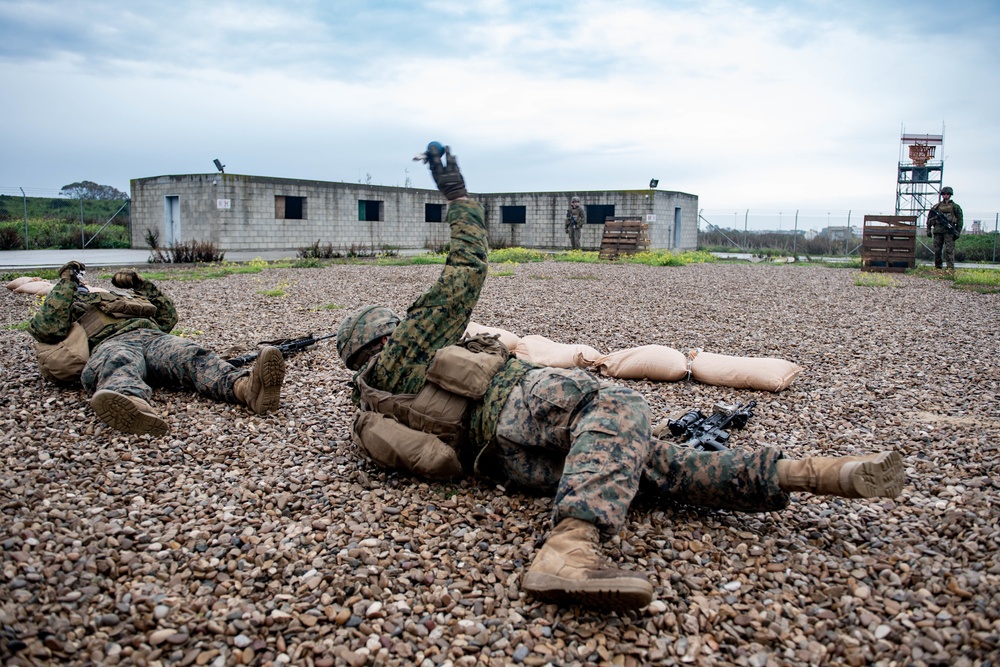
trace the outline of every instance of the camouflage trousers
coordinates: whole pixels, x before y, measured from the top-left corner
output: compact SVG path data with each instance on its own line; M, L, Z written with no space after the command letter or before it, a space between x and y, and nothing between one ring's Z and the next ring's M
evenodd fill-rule
M233 389L234 380L249 373L249 370L232 366L213 351L204 348L192 341L151 329L139 329L120 334L101 343L90 357L81 375L81 381L86 390L93 393L99 390L109 390L150 400L152 393L151 386L167 386L188 388L212 399L233 403L237 402Z
M933 238L933 242L934 262L935 268L942 268L943 263L948 269L954 269L955 255L955 237L949 233L934 233Z
M594 523L606 534L614 534L623 526L630 503L639 493L670 502L749 512L783 510L790 498L778 485L777 462L783 454L775 448L762 448L750 454L738 451L702 452L652 439L648 404L638 392L618 385L603 386L591 373L578 369L544 368L530 371L511 394L499 418L496 434L498 464L510 482L537 491L555 493L553 523L571 517Z
M581 233L581 227L574 225L566 227L566 231L570 238L571 248L575 250L580 249Z

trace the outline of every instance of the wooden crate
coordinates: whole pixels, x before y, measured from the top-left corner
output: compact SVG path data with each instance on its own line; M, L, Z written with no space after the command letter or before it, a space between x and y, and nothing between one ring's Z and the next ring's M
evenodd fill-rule
M648 226L640 216L608 216L605 220L601 247L599 257L603 259L615 259L621 254L630 254L649 249Z
M865 215L864 222L862 244L862 270L877 272L902 272L915 266L916 242L916 216L899 216Z

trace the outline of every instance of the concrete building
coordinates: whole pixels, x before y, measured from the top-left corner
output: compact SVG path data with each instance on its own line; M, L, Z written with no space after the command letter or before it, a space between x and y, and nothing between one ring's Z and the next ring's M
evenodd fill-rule
M445 222L446 202L437 190L250 176L223 173L160 176L131 180L131 218L133 247L146 248L147 231L158 234L160 247L187 241L213 242L222 251L288 250L307 247L318 241L338 249L365 248L425 249L442 247L449 239L449 229ZM583 248L599 250L606 216L639 216L647 222L650 248L685 250L697 248L697 195L648 189L644 190L566 192L473 194L484 206L491 245L549 249L568 248L569 241L564 229L564 220L571 196L579 196L587 211L588 224L580 236Z

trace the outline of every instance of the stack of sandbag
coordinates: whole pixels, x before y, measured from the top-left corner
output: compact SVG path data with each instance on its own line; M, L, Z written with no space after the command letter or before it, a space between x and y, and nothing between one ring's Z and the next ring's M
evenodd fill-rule
M518 359L528 361L546 366L561 368L588 368L603 356L598 350L587 345L579 344L562 344L538 335L529 335L521 338L517 345L512 351Z
M709 353L697 349L690 352L692 378L703 383L719 386L779 392L788 387L803 369L794 363L779 358L763 357L759 358L739 357Z
M23 276L14 279L7 283L6 287L10 290L19 293L35 295L46 295L52 288L54 284L38 277L33 277Z
M673 348L661 345L646 345L616 351L600 357L592 366L602 374L611 377L623 379L646 379L656 381L677 381L685 379L688 374L688 360L684 354Z
M22 276L14 279L7 283L6 287L13 292L18 293L40 296L44 296L48 294L55 284L42 278ZM108 292L108 290L100 287L94 287L85 285L90 292Z
M481 334L498 335L500 342L513 352L520 340L520 337L513 333L499 328L485 326L474 322L470 321L466 329L465 334L470 337Z
M465 333L469 335L484 333L500 335L500 339L517 358L550 367L591 369L611 378L660 381L680 381L689 377L702 383L733 388L777 392L787 388L803 368L784 359L740 357L703 352L699 349L691 350L688 355L668 346L648 345L619 350L606 355L587 345L559 343L538 335L520 337L506 330L488 327L471 322Z

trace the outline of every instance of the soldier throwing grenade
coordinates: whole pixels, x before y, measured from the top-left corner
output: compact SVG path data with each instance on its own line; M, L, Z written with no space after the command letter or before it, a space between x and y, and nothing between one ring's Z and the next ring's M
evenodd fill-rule
M581 205L579 197L574 196L571 200L570 206L566 213L565 224L566 233L570 236L571 246L573 250L580 250L580 243L581 231L586 222L586 215L584 207Z
M652 438L649 406L638 392L622 386L604 386L585 370L541 367L518 359L492 337L462 339L487 276L487 233L483 208L468 196L462 174L448 148L432 142L426 156L435 182L449 202L447 218L452 233L448 260L438 280L400 316L385 306L368 305L348 315L338 328L337 351L346 366L355 372L353 398L359 409L351 432L355 442L384 468L401 468L433 480L478 475L554 496L552 529L523 578L522 589L539 599L564 604L583 604L603 610L641 608L651 601L654 588L645 574L616 568L601 555L600 543L620 531L635 495L745 512L766 512L786 508L792 491L852 498L893 497L900 493L905 482L902 456L893 450L866 456L787 458L779 447L761 447L749 453L736 450L701 452Z

